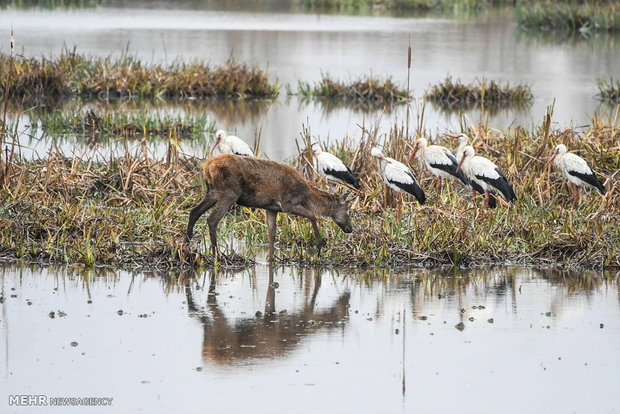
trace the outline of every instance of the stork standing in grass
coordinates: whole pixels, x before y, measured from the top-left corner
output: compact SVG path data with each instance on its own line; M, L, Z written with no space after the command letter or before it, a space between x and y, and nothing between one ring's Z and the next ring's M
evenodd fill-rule
M551 157L546 164L545 169L551 162L560 171L571 184L574 191L574 198L572 208L573 210L579 198L578 186L589 187L598 190L602 195L606 195L606 190L591 168L584 159L575 154L567 152L566 146L562 144L558 144L555 148Z
M468 145L464 149L462 157L457 168L463 170L471 182L476 184L484 191L485 201L485 206L490 207L490 193L499 193L507 202L511 202L517 199L513 189L507 178L502 172L497 165L488 159L480 156L476 156L474 148Z
M444 133L443 135L458 139L459 145L456 150L455 157L457 160L461 160L463 155L464 150L467 145L469 145L469 138L465 133L458 134ZM476 198L476 192L484 196L485 194L483 188L477 183L475 181L469 180L469 185L472 190L472 197ZM494 209L496 206L496 202L495 197L491 194L487 194L489 199L488 204L489 204L489 208Z
M249 145L244 141L238 137L230 135L227 135L226 131L222 130L218 130L216 133L216 139L212 149L210 150L212 155L216 147L221 154L229 153L237 155L248 156L254 156L253 152Z
M360 188L359 182L349 168L337 157L331 153L322 151L318 144L313 147L315 169L320 176L324 176L329 180L352 186L359 190Z
M387 185L398 193L399 202L398 205L397 219L400 220L402 201L402 192L408 193L414 196L420 204L424 204L427 199L414 174L410 171L408 167L390 157L385 157L379 149L375 147L371 151L371 155L377 159L379 170L384 181Z
M424 165L429 172L438 178L438 191L441 195L442 183L442 178L449 178L454 177L459 179L464 185L469 185L469 181L462 170L457 171L458 163L451 151L444 147L437 145L429 145L426 139L422 137L417 139L414 146L414 150L409 159L409 164L415 158Z

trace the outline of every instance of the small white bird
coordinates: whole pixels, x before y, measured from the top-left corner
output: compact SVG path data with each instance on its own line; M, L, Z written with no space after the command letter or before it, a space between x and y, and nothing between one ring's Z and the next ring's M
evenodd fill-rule
M400 219L400 215L402 203L402 193L404 192L412 195L417 199L420 204L424 204L427 199L414 174L410 171L408 167L390 157L385 157L379 149L375 147L371 151L371 155L377 159L379 170L384 181L389 187L398 192L399 200L397 218Z
M255 156L249 145L244 141L238 137L230 135L227 135L226 131L222 130L218 130L216 133L216 139L212 149L210 150L212 155L216 147L221 154L227 153L231 153L236 155L247 156Z
M451 151L444 147L437 145L429 145L426 139L422 137L416 140L414 150L409 159L410 163L414 158L422 162L429 172L438 178L438 192L441 193L442 183L442 178L449 178L453 177L457 178L464 184L468 186L469 181L462 170L457 171L458 163Z
M590 187L599 191L602 195L606 195L606 190L591 168L584 159L575 154L567 152L566 146L562 144L558 144L555 148L552 156L545 165L545 169L551 162L560 171L571 184L574 190L574 197L572 209L574 208L579 198L578 186Z
M317 145L313 147L315 166L316 171L318 172L320 176L324 176L329 180L338 182L350 185L357 189L360 189L359 182L351 171L341 160L331 153L322 151L320 147Z
M507 178L502 172L497 165L488 159L477 155L476 157L474 147L467 145L464 150L458 168L463 170L471 182L476 184L484 191L486 207L490 207L490 193L499 193L508 203L517 199L513 189Z

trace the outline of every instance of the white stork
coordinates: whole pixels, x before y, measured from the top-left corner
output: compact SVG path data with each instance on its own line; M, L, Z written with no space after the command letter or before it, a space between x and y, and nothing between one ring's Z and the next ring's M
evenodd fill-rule
M491 207L490 197L490 193L499 193L508 203L517 199L513 189L507 178L502 172L497 165L488 159L477 155L476 157L474 147L467 145L464 149L462 157L458 166L458 170L462 168L472 184L477 184L484 192L486 207Z
M444 133L443 135L458 139L459 145L456 150L455 157L457 160L461 160L463 155L464 150L467 145L469 145L469 138L465 133L458 134ZM469 179L469 185L472 189L472 195L475 199L476 192L484 196L485 195L484 191L480 185L475 182ZM489 200L489 208L494 209L496 206L496 201L493 195L487 193Z
M469 181L462 170L457 171L458 163L451 151L444 147L437 145L429 145L426 139L422 137L416 140L414 150L409 159L409 164L414 158L421 161L429 172L438 178L438 191L441 195L442 182L442 178L456 177L466 185L469 185Z
M463 152L466 146L469 145L469 137L465 134L463 133L459 134L443 133L444 136L447 136L458 139L459 145L455 153L456 160L460 160L462 158Z
M350 185L359 190L360 188L358 181L351 171L341 160L331 153L322 151L320 147L316 146L313 146L314 160L315 168L320 176L324 176L329 180L338 182Z
M227 135L226 131L222 130L218 130L216 133L216 139L212 149L210 150L212 155L216 147L221 154L227 153L231 153L236 155L249 156L255 156L249 145L244 141L238 137L230 135Z
M408 167L390 157L385 157L379 149L375 147L371 151L371 155L377 159L378 165L382 178L389 187L398 192L399 200L397 217L400 221L400 217L402 202L402 193L405 192L414 196L420 204L424 204L426 200L425 195L414 174L410 171Z
M574 190L574 197L572 209L574 208L579 198L578 186L590 187L599 191L603 195L607 194L605 188L585 160L575 154L567 152L566 145L560 144L555 147L553 154L546 164L545 169L552 161L556 168L560 171L571 184Z

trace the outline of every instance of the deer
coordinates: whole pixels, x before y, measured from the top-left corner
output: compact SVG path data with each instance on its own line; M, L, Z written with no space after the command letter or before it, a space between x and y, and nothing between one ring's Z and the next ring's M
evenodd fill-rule
M205 160L203 171L207 192L203 199L190 211L186 237L188 243L191 241L194 225L205 212L213 208L207 219L211 246L211 254L215 257L217 250L217 228L220 221L235 204L242 206L266 210L269 244L268 261L274 262L274 246L277 222L277 214L281 212L307 218L311 223L319 254L324 242L319 232L317 216L330 217L345 233L352 233L352 227L349 215L348 193L340 196L323 191L314 186L292 167L268 160L230 154L222 154Z

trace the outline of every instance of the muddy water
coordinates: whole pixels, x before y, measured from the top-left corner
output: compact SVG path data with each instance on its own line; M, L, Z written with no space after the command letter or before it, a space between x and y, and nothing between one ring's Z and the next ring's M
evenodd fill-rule
M391 77L404 87L407 77L407 48L410 38L413 49L413 67L411 73L411 90L416 99L410 121L415 125L421 98L429 87L442 81L449 75L466 83L484 78L514 84L530 84L536 99L532 106L523 110L500 110L489 117L490 126L503 130L511 125L521 125L528 129L541 123L546 107L555 103L554 120L558 128L577 127L589 124L592 116L598 109L596 78L617 77L620 64L620 44L618 36L597 35L569 40L537 36L518 30L511 15L495 14L472 19L463 19L368 16L337 16L276 12L279 2L270 2L269 12L247 11L235 7L229 11L209 9L191 2L181 2L184 8L168 11L168 5L133 2L129 8L123 3L106 2L107 6L91 9L19 10L8 8L0 12L0 27L14 26L18 52L26 56L57 55L66 47L76 47L78 52L104 57L118 57L125 51L149 63L198 60L219 64L231 57L266 69L272 78L296 91L298 81L315 82L325 73L344 81L371 74L381 77ZM359 125L378 122L382 132L387 132L395 120L404 121L406 114L403 107L388 112L345 109L329 110L315 102L304 102L294 97L287 99L285 86L276 104L266 106L255 116L250 118L242 111L231 111L232 117L223 117L216 111L206 109L219 128L227 129L251 141L258 131L262 133L261 150L271 158L281 160L296 153L295 138L299 136L303 124L310 124L313 136L322 140L361 135ZM461 114L444 112L429 105L426 109L424 126L432 133L459 129ZM31 143L43 155L52 143L45 139ZM475 124L482 118L478 110L473 110L466 113ZM7 52L8 42L2 42L1 50ZM71 143L63 142L63 148L72 150ZM187 151L202 153L193 147ZM28 130L22 136L27 140Z
M482 269L467 273L442 273L435 271L364 273L279 268L272 272L264 265L236 273L158 274L115 272L85 272L49 268L7 267L1 271L0 358L0 412L36 412L35 407L8 406L9 396L18 394L51 397L111 397L113 410L102 406L97 412L565 412L617 412L620 401L620 296L617 274L580 273L572 274L521 268ZM46 407L43 412L84 412L84 407Z

